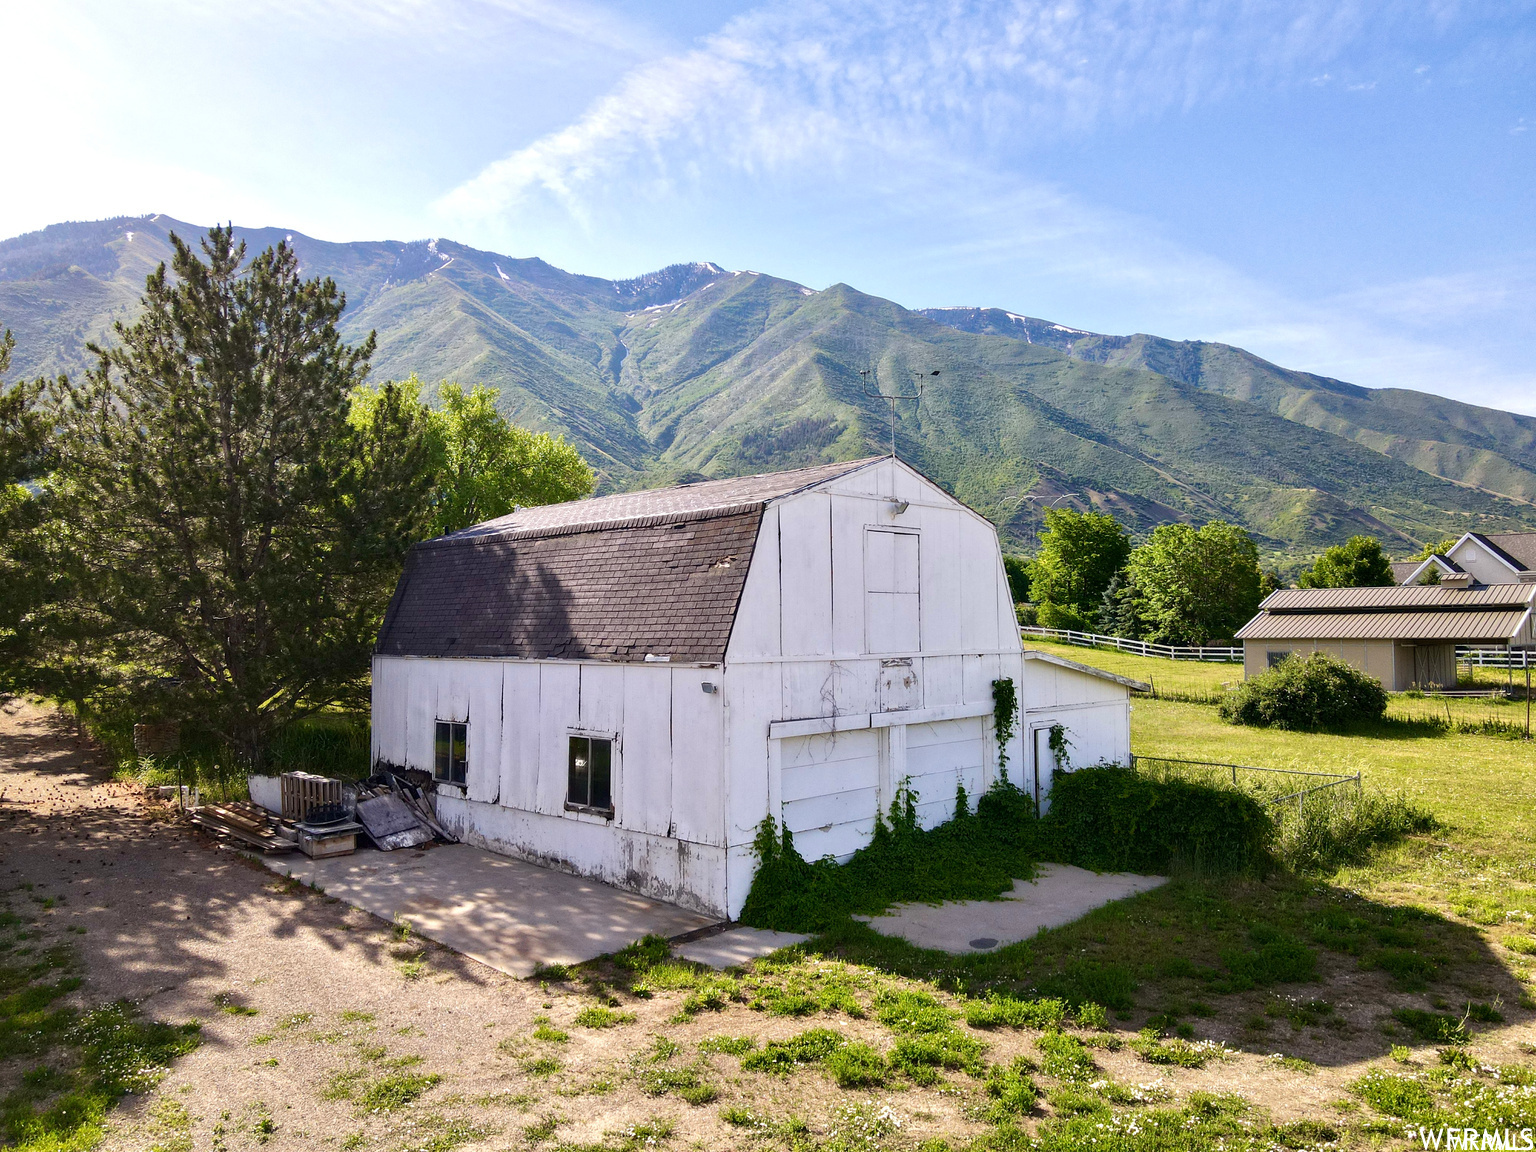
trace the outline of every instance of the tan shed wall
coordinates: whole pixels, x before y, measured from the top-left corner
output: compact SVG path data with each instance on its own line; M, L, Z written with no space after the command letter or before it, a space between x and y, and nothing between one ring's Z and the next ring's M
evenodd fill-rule
M1262 673L1269 668L1269 653L1282 651L1304 656L1317 651L1337 657L1377 678L1390 690L1399 691L1410 685L1398 686L1402 662L1395 651L1394 642L1389 640L1346 641L1280 640L1245 640L1244 645L1244 678ZM1407 673L1410 683L1413 675L1413 655L1411 647L1407 652ZM1454 683L1454 658L1452 664L1452 679Z

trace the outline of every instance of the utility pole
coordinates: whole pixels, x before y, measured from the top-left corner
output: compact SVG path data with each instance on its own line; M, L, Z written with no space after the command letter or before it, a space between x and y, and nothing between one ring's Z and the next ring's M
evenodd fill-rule
M886 394L880 388L876 370L872 367L859 372L866 395L887 401L890 406L890 454L893 459L897 458L896 437L896 406L898 400L912 400L920 403L925 378L940 376L940 370L933 370L926 374L918 373L913 375L913 384L911 390Z

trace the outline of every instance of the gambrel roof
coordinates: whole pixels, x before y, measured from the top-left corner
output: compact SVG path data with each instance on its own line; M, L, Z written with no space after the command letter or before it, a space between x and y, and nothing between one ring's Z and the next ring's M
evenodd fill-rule
M769 474L696 483L530 508L413 546L375 648L382 655L642 661L649 655L692 664L723 661L766 504L826 483L883 459L879 457Z

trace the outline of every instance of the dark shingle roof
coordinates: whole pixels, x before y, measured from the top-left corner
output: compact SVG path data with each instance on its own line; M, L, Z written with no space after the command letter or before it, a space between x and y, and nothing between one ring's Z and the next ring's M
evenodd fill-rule
M763 513L760 507L732 514L649 525L516 538L503 536L433 541L412 549L376 649L384 655L597 659L639 663L649 653L681 662L722 661Z
M757 476L705 482L527 509L412 547L375 649L383 655L593 659L640 663L649 653L681 662L722 662L766 503L849 473L872 462L863 460Z

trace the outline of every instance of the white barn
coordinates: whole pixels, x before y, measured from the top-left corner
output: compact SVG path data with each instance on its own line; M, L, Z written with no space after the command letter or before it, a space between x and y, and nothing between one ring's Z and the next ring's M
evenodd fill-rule
M737 914L757 864L750 845L765 815L789 827L804 857L847 856L865 843L901 781L910 779L925 826L950 817L958 780L974 798L997 778L993 680L1012 679L1021 711L1007 754L1011 777L1047 801L1054 768L1048 731L1064 725L1072 764L1129 760L1129 691L1136 683L1022 647L995 530L987 520L897 459L882 457L766 475L707 482L532 508L415 546L409 557L373 658L373 759L435 774L440 818L467 842L722 916Z

